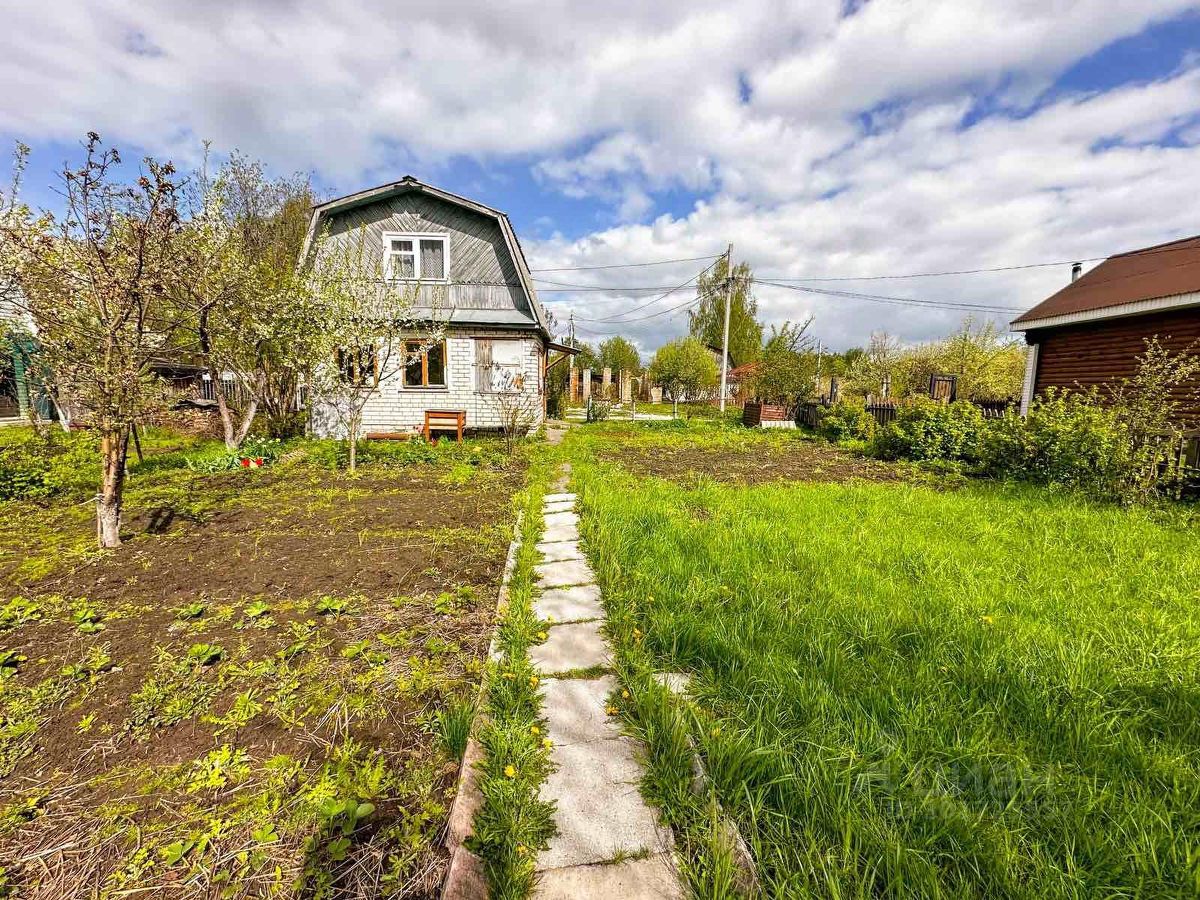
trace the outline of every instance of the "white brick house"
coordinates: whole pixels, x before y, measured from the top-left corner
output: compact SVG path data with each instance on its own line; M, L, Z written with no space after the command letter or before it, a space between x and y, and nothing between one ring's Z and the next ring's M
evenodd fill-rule
M333 241L364 238L389 278L417 284L417 311L428 310L430 320L444 325L444 340L435 343L394 376L383 380L364 408L362 433L414 433L423 429L426 410L463 411L468 431L500 428L503 391L525 394L537 428L544 417L547 352L567 349L554 345L517 237L505 213L409 178L314 206L304 254L312 253L318 233ZM339 436L337 420L315 402L312 411L313 432L325 436Z

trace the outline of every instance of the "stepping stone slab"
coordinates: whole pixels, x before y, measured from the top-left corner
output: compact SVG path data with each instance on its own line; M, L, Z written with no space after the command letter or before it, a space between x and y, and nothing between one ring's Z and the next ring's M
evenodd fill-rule
M573 541L577 542L580 538L576 524L567 525L547 526L542 535L542 542L547 543L569 541Z
M637 790L643 771L634 754L632 741L620 738L554 747L550 754L557 768L541 786L542 799L556 801L554 820L559 833L550 840L549 848L538 855L538 867L548 869L605 862L622 855L632 855L644 851L661 852L670 850L672 840L669 831L658 826L655 815Z
M549 514L561 512L568 512L574 510L575 502L570 500L547 502L544 504L543 511L545 514Z
M537 543L536 548L542 555L544 562L551 562L585 558L578 541L562 541L564 542Z
M560 868L542 872L532 894L533 900L578 900L583 897L598 900L683 900L686 896L669 854L658 854L647 858L614 863Z
M570 585L580 585L593 583L595 579L594 573L586 560L564 560L539 564L535 568L536 573L543 587L558 587Z
M595 679L550 679L543 683L544 702L542 708L548 722L549 734L555 745L564 746L601 740L615 740L621 737L616 720L606 714L607 699L617 687L614 676L606 675Z
M575 526L578 522L578 516L572 511L566 512L558 512L545 515L544 520L544 524L547 529L556 526L566 525Z
M588 619L600 619L606 615L601 603L599 588L595 585L577 585L544 591L535 603L535 613L541 619L551 619L558 624Z
M558 492L544 495L544 503L548 503L566 501L570 501L573 503L576 499L576 494L569 492Z
M690 674L679 672L660 672L653 675L654 680L659 684L664 686L674 694L678 696L686 696L690 690L691 678Z
M608 649L596 622L553 626L546 642L528 648L531 662L546 675L577 669L608 665L610 660Z

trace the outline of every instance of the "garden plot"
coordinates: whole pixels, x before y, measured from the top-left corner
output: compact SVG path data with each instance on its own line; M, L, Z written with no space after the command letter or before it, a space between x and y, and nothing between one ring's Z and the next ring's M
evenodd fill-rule
M838 482L851 480L896 481L912 475L905 467L866 458L793 432L762 432L698 423L689 427L680 426L658 427L608 426L597 435L597 452L601 458L617 461L632 473L690 482L701 476L721 481L751 484L787 480Z
M520 468L453 448L419 464L366 466L355 480L302 460L257 472L199 475L176 467L131 482L126 545L104 555L91 551L87 507L3 503L0 531L0 893L13 888L21 898L122 896L166 888L186 896L435 896L445 867L436 841L445 819L492 625L498 583L512 529L511 497L522 481Z

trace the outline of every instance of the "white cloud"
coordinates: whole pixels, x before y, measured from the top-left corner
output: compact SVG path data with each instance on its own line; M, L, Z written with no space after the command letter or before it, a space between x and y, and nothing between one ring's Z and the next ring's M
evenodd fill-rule
M782 275L850 275L955 269L1096 254L1198 231L1192 200L1200 137L1200 62L1193 58L1169 80L1036 105L1046 85L1076 60L1197 4L1192 0L874 0L843 16L841 0L688 0L495 4L473 0L432 5L296 0L147 7L131 0L39 4L0 0L0 133L28 141L75 140L87 129L188 163L204 138L263 157L278 169L311 168L346 191L411 170L435 181L445 160L465 154L492 170L527 165L545 190L595 201L610 210L610 226L574 240L525 241L536 266L597 264L716 254L728 241L761 272ZM818 330L834 345L855 342L884 325L913 341L952 328L960 313L823 298L763 287L761 308L773 320L816 312ZM1000 275L839 285L872 292L1027 307L1062 281L1066 273L1034 269ZM675 284L696 270L692 265L560 274L558 280L594 284ZM648 348L681 329L683 314L621 325ZM646 301L587 293L576 308L598 319ZM705 198L686 214L656 215L656 195L668 190L694 192ZM965 128L962 121L983 93L1002 111Z

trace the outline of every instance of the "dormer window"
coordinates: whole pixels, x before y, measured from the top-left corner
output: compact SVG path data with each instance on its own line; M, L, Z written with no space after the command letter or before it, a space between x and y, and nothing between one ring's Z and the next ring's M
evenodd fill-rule
M432 234L405 234L388 232L384 234L384 247L387 277L398 280L445 281L448 276L448 236Z

